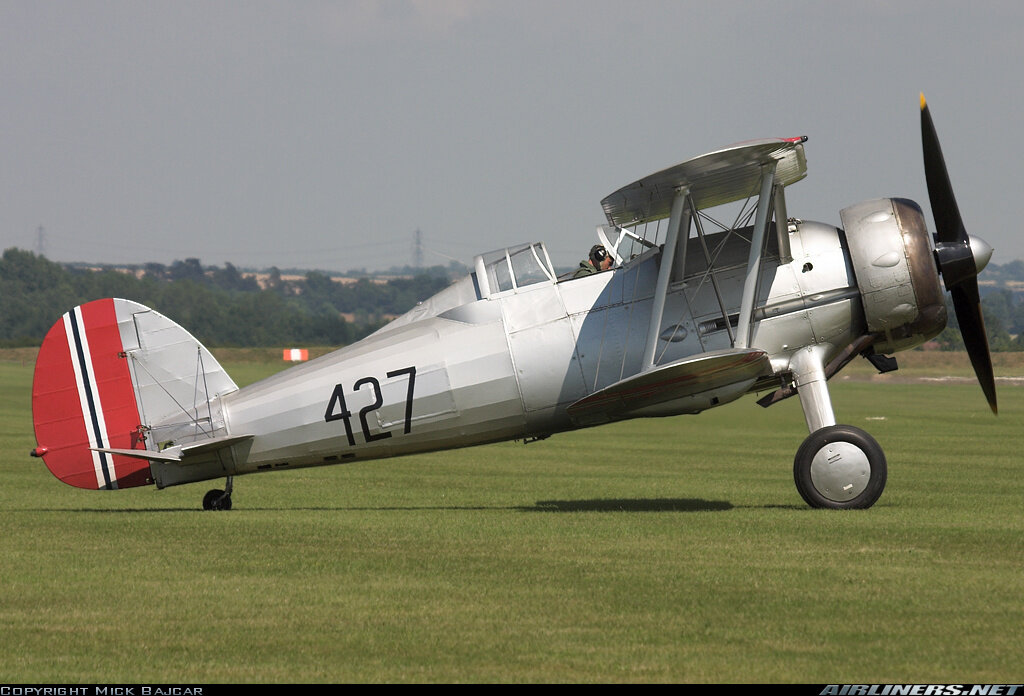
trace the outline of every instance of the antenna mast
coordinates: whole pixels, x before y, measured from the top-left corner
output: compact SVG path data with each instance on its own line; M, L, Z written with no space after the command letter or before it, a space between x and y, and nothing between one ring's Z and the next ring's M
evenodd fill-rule
M423 253L422 234L421 230L417 229L414 236L413 264L416 269L421 269L423 265Z

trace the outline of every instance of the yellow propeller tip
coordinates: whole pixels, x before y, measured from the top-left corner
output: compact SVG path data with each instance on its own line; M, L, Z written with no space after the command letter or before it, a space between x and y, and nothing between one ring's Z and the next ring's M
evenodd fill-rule
M921 110L924 110L927 106L925 97L923 93L924 92L920 93L920 106Z

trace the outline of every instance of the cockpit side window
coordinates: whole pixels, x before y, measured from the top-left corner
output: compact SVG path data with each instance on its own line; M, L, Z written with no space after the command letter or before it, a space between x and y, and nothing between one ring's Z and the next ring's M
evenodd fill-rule
M550 280L549 274L545 271L541 260L538 255L538 245L533 245L514 251L510 250L510 257L517 287L522 287L536 283Z
M477 276L483 275L486 279L486 295L522 288L539 283L554 280L554 274L546 251L542 243L533 243L490 252L476 258Z

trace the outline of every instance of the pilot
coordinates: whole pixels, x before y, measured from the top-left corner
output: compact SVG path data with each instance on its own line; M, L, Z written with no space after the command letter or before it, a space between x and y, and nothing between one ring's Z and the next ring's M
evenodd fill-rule
M603 271L610 269L613 263L613 258L603 245L598 244L592 247L586 260L580 262L579 267L573 274L573 278L577 278Z

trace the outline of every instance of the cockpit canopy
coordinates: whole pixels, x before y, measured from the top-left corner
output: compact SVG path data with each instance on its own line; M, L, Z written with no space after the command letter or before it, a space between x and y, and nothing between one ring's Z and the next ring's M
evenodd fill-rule
M489 297L495 294L518 289L541 282L554 282L556 278L551 262L543 243L534 242L493 251L476 256L474 260L475 277L481 298Z

